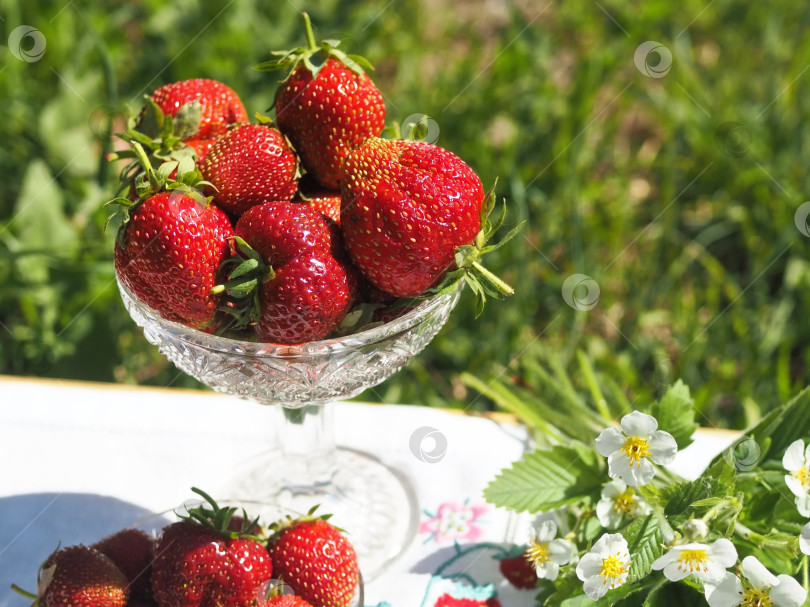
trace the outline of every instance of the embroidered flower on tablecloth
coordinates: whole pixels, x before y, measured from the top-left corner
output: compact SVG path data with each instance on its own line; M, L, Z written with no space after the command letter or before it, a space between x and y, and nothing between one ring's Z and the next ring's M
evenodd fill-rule
M490 507L485 504L470 504L468 499L462 503L452 502L445 502L441 504L435 514L425 511L428 518L420 523L419 532L430 534L425 543L432 540L438 543L453 543L459 541L475 541L484 534L479 524L483 515L487 513Z

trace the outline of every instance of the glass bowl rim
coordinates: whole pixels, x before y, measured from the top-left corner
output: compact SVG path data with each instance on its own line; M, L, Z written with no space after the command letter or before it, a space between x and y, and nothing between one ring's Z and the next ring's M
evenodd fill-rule
M293 359L300 357L329 356L345 352L355 351L359 348L377 344L409 330L427 320L436 309L447 303L454 302L458 299L464 283L460 281L452 292L440 295L435 295L419 303L412 309L392 321L348 335L293 345L241 340L213 335L164 318L160 313L140 300L129 290L116 272L116 281L127 309L132 305L152 323L157 324L162 331L171 331L173 337L189 344L214 352L251 357L259 357Z

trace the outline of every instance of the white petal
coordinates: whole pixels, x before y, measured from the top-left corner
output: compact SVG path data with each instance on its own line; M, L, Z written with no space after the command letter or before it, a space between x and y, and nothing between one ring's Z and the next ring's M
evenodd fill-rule
M699 579L712 583L719 583L725 576L727 572L725 567L718 562L710 558L704 565L704 570L695 571L694 576Z
M622 534L618 533L607 534L602 537L606 539L605 547L608 555L612 555L614 556L627 554L629 550L627 541Z
M598 452L604 456L608 456L614 452L620 450L626 441L626 438L618 428L611 427L602 431L595 441L595 445Z
M650 458L653 462L663 465L671 463L674 459L678 450L676 441L672 435L664 431L655 431L648 442L651 454Z
M640 459L637 463L633 462L623 453L619 451L612 453L608 458L609 474L612 478L618 476L629 486L637 486L649 483L655 475L655 471L653 465L645 458Z
M598 578L601 571L603 558L593 552L589 552L582 557L576 567L576 573L578 578L583 581L594 577Z
M660 570L670 563L674 561L678 558L679 554L678 550L672 549L665 553L654 561L651 565L652 570Z
M810 462L810 444L809 442L805 449L804 456L805 463Z
M778 582L770 589L769 597L773 602L775 607L799 607L804 604L807 598L807 593L797 580L790 576L781 573L777 578Z
M727 572L719 584L706 583L704 587L706 599L710 607L735 607L741 604L742 596L742 584L739 578L730 572Z
M615 498L622 494L627 488L627 486L622 480L618 479L614 479L606 484L601 493L601 497L606 497Z
M805 554L810 555L810 521L802 529L801 534L799 538L799 545L801 552Z
M536 531L536 541L542 544L550 542L557 535L557 524L552 520L544 520L539 526Z
M584 581L584 589L585 593L590 599L597 600L604 596L609 589L610 589L604 578L598 576L591 577Z
M621 429L628 437L638 437L646 439L650 437L658 428L658 422L654 417L634 410L633 412L623 417L621 421Z
M786 450L783 456L782 463L784 468L791 472L796 472L805 464L805 449L804 440L798 439L792 443Z
M563 565L569 563L574 551L574 546L569 541L562 539L555 539L548 544L548 555L550 560L560 565Z
M597 517L601 525L608 529L616 529L621 523L623 516L621 512L616 510L614 506L615 502L613 498L605 497L598 502L596 508Z
M737 550L732 542L725 538L720 538L711 545L710 552L712 560L717 562L725 569L729 568L736 564L738 556Z
M537 568L537 575L539 579L546 579L550 581L556 580L559 574L560 565L552 561L547 561L543 566Z
M747 556L742 561L742 570L746 578L755 588L762 589L769 589L777 583L777 579L755 556Z
M788 487L795 496L799 497L803 497L807 495L807 490L803 486L801 482L795 476L791 475L785 475L785 482Z
M669 563L663 568L663 572L666 578L672 581L678 581L683 579L690 574L690 570L679 566L678 560L674 560Z
M798 495L795 499L795 503L800 514L805 517L810 517L810 495L806 494L800 497Z

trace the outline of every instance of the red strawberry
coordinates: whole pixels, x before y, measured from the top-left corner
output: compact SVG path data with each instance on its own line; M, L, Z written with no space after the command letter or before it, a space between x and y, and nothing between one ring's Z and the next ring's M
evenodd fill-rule
M299 344L325 338L344 317L354 302L356 290L356 277L353 267L343 257L342 241L337 227L311 207L279 200L250 208L238 221L235 231L271 269L272 278L259 280L257 331L263 341L288 344ZM267 272L266 266L261 272Z
M503 576L515 587L519 589L534 589L537 585L538 578L534 567L524 554L499 560L499 568Z
M309 18L304 12L305 25L309 48L290 52L278 52L283 58L256 66L261 70L273 70L288 66L292 71L277 92L275 101L276 121L280 130L289 137L300 157L304 168L324 187L335 190L340 188L342 163L351 148L362 143L367 137L380 135L385 125L385 109L382 95L359 64L369 65L361 58L344 54L329 42L316 46ZM323 65L315 69L311 58L322 52Z
M500 602L495 598L491 598L486 600L468 599L461 599L455 598L448 594L443 594L438 600L435 605L435 607L500 607Z
M187 195L178 190L173 192L160 192L133 206L127 222L123 225L115 247L115 268L120 279L139 300L157 311L165 318L199 329L207 329L212 326L220 297L212 293L218 269L229 253L228 238L234 234L227 215L216 206L208 204L198 196Z
M267 607L313 607L310 603L302 599L301 597L293 595L283 595L268 600L266 604Z
M308 205L315 209L333 221L340 225L341 203L341 195L340 191L334 191L325 189L319 186L305 176L299 182L299 190L296 200Z
M153 538L141 530L133 529L124 529L90 546L108 557L120 570L126 576L132 596L147 596L151 594L150 578L152 562L154 558L155 542Z
M254 537L227 530L234 508L221 509L210 497L196 489L210 504L189 511L189 518L165 528L158 543L152 573L152 588L158 604L176 607L241 607L259 604L262 587L272 578L272 563L263 543ZM246 521L245 527L249 529L255 523Z
M455 252L458 247L472 243L481 229L481 213L485 195L479 178L460 158L441 148L424 142L371 138L349 155L344 166L342 227L347 247L355 264L374 285L386 292L399 297L415 296L438 283L447 271L455 268Z
M185 144L189 146L194 150L196 157L196 162L198 167L201 167L209 151L210 151L217 139L215 138L191 138L186 140L185 139Z
M270 540L269 547L276 577L289 584L296 594L315 607L346 607L350 604L359 580L359 571L356 552L351 544L339 530L322 518L313 518L309 516L281 524Z
M44 607L68 606L73 607L125 607L129 594L126 577L107 556L92 548L79 545L58 550L51 554L42 565L38 579L38 596L34 596L12 585L14 589L28 597L37 599L35 604Z
M211 193L215 201L232 214L241 215L250 207L271 200L290 200L297 192L297 163L295 155L283 135L275 128L261 124L254 124L237 127L218 139L206 156L202 169L203 177L214 186Z
M201 114L198 128L195 137L200 138L214 137L225 132L230 124L247 123L249 119L244 106L236 93L229 87L217 81L206 79L191 79L167 84L155 90L151 97L165 115L175 116L182 107L196 101L200 104Z

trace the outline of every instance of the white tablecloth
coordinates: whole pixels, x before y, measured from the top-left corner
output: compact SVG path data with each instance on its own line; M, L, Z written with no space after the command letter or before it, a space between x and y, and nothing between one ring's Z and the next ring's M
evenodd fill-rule
M89 544L153 512L165 511L191 497L190 486L215 487L234 465L268 448L270 416L267 408L221 395L191 391L174 391L64 382L48 382L0 377L0 607L24 607L31 603L8 589L12 582L34 590L37 567L57 545ZM528 531L530 521L486 505L481 492L496 473L520 457L527 447L527 432L520 426L423 407L348 403L336 404L335 419L338 444L368 452L407 476L416 488L422 512L420 532L403 558L388 572L366 585L366 606L386 601L394 607L432 607L441 592L464 593L465 588L433 575L441 566L446 576L462 571L476 584L496 593L503 607L532 605L533 592L513 589L500 576L494 556L518 535ZM704 434L676 460L675 471L693 477L707 461L733 439L728 435ZM426 426L439 430L447 438L448 452L439 462L425 463L413 455L408 444L415 429ZM467 525L454 536L441 533L443 520L463 518ZM240 420L239 428L222 420Z

